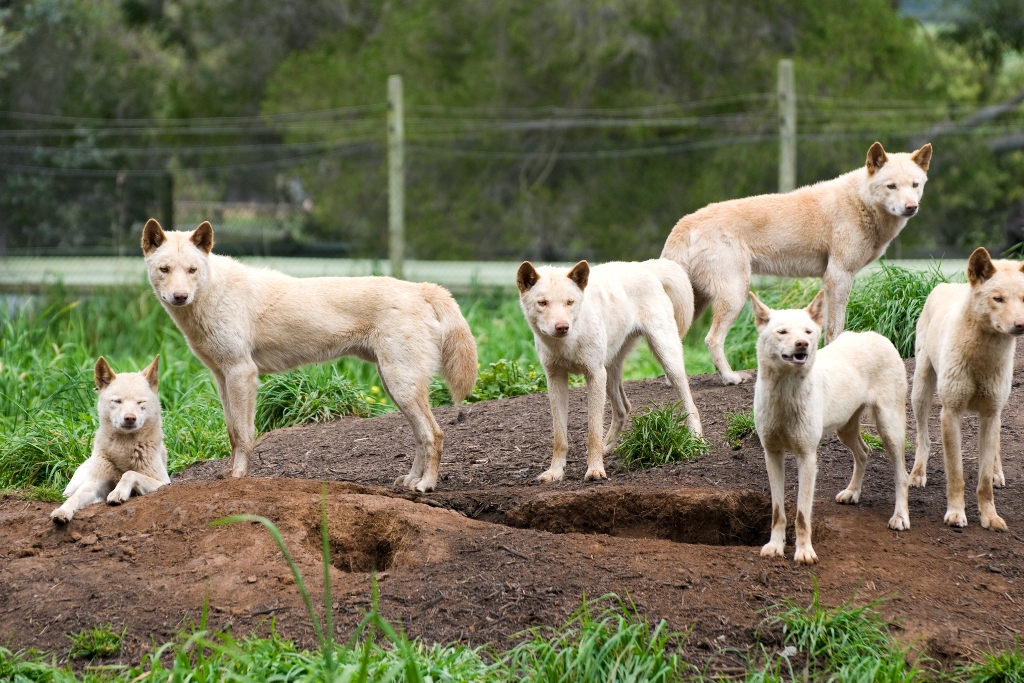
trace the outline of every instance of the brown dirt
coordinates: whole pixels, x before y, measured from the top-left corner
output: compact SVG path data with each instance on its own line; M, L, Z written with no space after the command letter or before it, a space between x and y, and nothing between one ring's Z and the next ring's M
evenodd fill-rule
M282 635L312 646L312 631L286 565L269 535L256 524L210 527L208 522L238 512L264 515L277 522L314 595L323 590L319 533L320 479L328 479L332 572L339 634L349 634L370 602L370 567L380 571L381 610L415 636L434 641L508 645L513 634L534 625L559 625L580 604L581 595L626 594L652 619L666 618L674 630L692 629L683 654L699 661L724 648L741 648L754 642L765 608L787 597L807 603L815 577L826 604L887 598L881 611L903 627L902 636L941 660L1009 644L1024 625L1024 467L1020 458L1024 425L1019 386L1024 376L1024 356L1018 355L1013 394L1005 412L1001 444L1008 485L996 493L997 508L1012 530L1004 535L980 529L972 492L968 492L969 527L955 530L941 523L945 507L941 450L934 446L927 488L910 490L911 531L896 533L885 528L893 506L892 474L883 453L872 456L860 505L842 507L833 500L852 472L851 454L832 436L820 446L813 540L821 563L810 569L758 556L768 534L770 507L762 453L755 436L735 452L723 443L725 412L748 409L754 386L724 387L712 375L690 379L713 452L697 461L636 473L616 473L614 456L606 460L610 481L584 484L584 390L571 391L571 442L566 482L543 486L534 479L549 463L551 444L549 408L544 394L434 411L447 436L438 492L422 495L391 490L387 485L408 470L413 439L400 414L279 430L259 440L251 479L215 480L222 463L200 463L174 478L173 485L119 507L97 505L82 511L68 527L55 527L47 517L54 505L0 498L0 643L67 652L66 634L101 622L128 626L124 659L133 659L198 616L208 593L212 626L246 633L274 615ZM672 400L672 392L656 379L626 384L635 407ZM969 418L964 429L969 490L976 473L977 420ZM789 501L795 499L795 469L791 463L787 485Z

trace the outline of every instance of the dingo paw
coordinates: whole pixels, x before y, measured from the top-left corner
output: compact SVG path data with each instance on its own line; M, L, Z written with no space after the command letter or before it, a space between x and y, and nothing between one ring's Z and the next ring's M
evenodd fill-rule
M944 517L944 521L948 526L963 527L967 526L967 520L965 512L962 510L948 509Z
M1006 481L1004 473L1002 471L993 474L993 486L997 488L1005 487Z
M797 548L794 557L796 563L804 565L809 565L816 564L818 560L816 553L810 545Z
M847 488L836 495L836 502L842 504L858 504L860 492Z
M537 477L537 480L543 483L548 483L560 481L563 479L564 471L549 469Z
M743 382L745 378L742 373L732 372L722 373L721 376L723 384L727 386L737 385Z
M919 488L923 488L926 486L927 478L927 474L924 472L919 472L916 467L911 473L908 482L910 487Z
M763 546L760 552L760 556L765 557L784 557L784 544L769 542Z
M410 474L397 477L392 485L397 488L406 488L414 491L420 480L419 478L415 478Z
M122 490L120 486L114 489L107 497L107 503L113 505L118 505L128 501L130 497L131 493L130 489L127 491Z
M600 480L607 479L606 473L603 467L595 467L588 470L585 475L584 481Z
M609 443L604 447L603 454L608 455L614 453L616 447L616 443Z
M436 481L429 481L426 477L418 481L415 485L410 487L411 488L416 491L424 493L433 491L436 485Z
M56 523L63 524L70 522L74 513L66 510L61 507L59 507L51 512L50 516L52 521Z
M907 512L896 512L890 519L888 523L888 528L894 530L900 531L909 529L910 525Z
M989 530L1003 532L1009 530L1004 520L996 514L989 516L983 516L981 520L981 526Z

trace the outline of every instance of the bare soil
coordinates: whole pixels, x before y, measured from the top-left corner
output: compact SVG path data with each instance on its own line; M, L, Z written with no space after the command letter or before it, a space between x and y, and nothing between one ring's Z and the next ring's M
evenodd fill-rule
M526 627L561 625L582 600L613 592L629 597L650 620L666 619L674 630L692 630L683 647L684 656L729 668L742 662L722 650L778 641L779 633L761 627L765 608L788 598L807 604L815 579L826 604L887 598L879 609L899 624L901 638L942 661L1010 645L1024 627L1024 411L1020 410L1024 355L1018 354L1013 393L1003 416L1002 455L1008 485L996 492L997 508L1011 529L1007 534L980 529L975 504L977 420L968 418L964 431L970 526L960 530L944 526L945 496L937 407L933 410L933 448L927 489L910 489L911 530L897 533L885 528L893 506L893 476L884 453L872 455L860 505L844 507L833 500L852 472L852 456L833 436L821 444L813 526L819 564L810 568L757 554L768 538L770 502L762 452L755 435L734 452L723 441L727 413L752 406L753 383L725 388L714 375L690 378L712 452L698 461L633 473L617 473L615 456L606 459L610 480L584 484L585 390L571 392L569 465L565 482L542 485L534 478L548 466L551 450L550 412L545 394L434 410L446 436L439 490L423 495L393 490L389 483L409 469L413 445L409 426L399 414L278 430L259 440L250 479L216 480L224 462L199 463L174 478L172 485L118 507L98 505L85 509L65 528L50 523L51 504L0 498L0 644L67 652L67 634L102 622L127 627L126 662L197 619L208 594L211 626L245 634L275 618L278 633L312 647L312 630L284 559L263 527L248 523L213 528L208 522L239 512L263 515L277 522L315 597L321 596L320 482L328 479L332 574L338 633L347 637L370 604L370 569L379 572L382 612L413 636L431 641L508 646ZM672 401L673 393L658 379L626 384L634 407ZM795 500L795 467L789 464L788 501ZM908 439L915 437L908 405Z

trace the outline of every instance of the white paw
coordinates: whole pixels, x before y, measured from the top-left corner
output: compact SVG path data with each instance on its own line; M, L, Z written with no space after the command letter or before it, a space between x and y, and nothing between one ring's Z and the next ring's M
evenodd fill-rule
M741 384L744 380L744 376L742 374L735 372L731 372L727 373L722 373L721 377L724 385L728 386Z
M607 479L606 473L603 467L595 467L588 470L585 475L584 481L600 480Z
M957 527L963 527L967 526L967 520L965 512L962 510L948 509L944 517L944 521L947 525Z
M606 455L612 454L615 451L616 445L615 443L608 443L604 448L603 453Z
M765 557L784 557L784 543L777 543L769 542L763 546L760 552L760 556Z
M65 524L71 521L74 513L64 510L61 506L52 511L50 516L52 521L56 523Z
M1007 531L1008 527L1003 519L997 515L993 515L989 516L982 516L981 521L981 527L994 531Z
M128 501L131 493L130 489L126 491L119 486L118 485L107 497L107 503L113 505L118 505Z
M1003 472L998 472L993 475L993 486L997 488L1005 487L1006 483L1006 480Z
M911 474L908 482L910 487L923 488L926 486L927 478L927 473L917 473L915 469Z
M802 565L809 565L817 563L818 559L816 554L810 544L802 547L797 547L794 557L795 562Z
M847 488L836 495L836 501L841 504L858 504L860 492Z
M420 478L415 478L410 474L397 477L395 480L393 486L397 488L406 488L414 491L416 486L419 482Z
M425 478L421 479L413 486L411 488L419 492L429 492L435 490L436 480L432 481Z
M560 481L563 479L564 473L562 470L549 469L537 477L537 480L543 483L548 483Z
M897 531L907 530L910 528L909 517L908 513L904 512L896 512L890 519L888 523L888 528Z

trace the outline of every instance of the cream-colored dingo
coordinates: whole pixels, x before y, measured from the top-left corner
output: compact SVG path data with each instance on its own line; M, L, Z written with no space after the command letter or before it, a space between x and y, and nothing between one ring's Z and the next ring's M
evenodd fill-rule
M824 315L824 292L820 292L805 310L770 310L750 291L755 321L759 334L757 342L758 373L755 386L754 411L756 429L764 449L772 497L772 528L770 541L761 549L761 556L784 556L786 522L785 505L785 450L795 454L798 466L798 483L795 562L810 565L818 561L811 543L811 516L817 467L816 452L820 439L834 432L854 454L854 471L848 487L836 496L836 502L854 504L859 502L869 451L861 435L861 415L869 409L895 473L895 511L887 526L895 530L909 529L908 488L904 451L907 382L905 367L897 350L889 340L875 332L844 332L823 349L818 349Z
M161 428L161 409L157 393L159 355L141 372L115 374L103 356L99 358L94 369L95 384L99 393L98 406L99 428L95 436L91 455L75 472L64 492L67 500L50 514L53 522L68 523L81 508L106 500L111 504L119 504L127 501L133 492L142 496L170 483L167 471L167 456Z
M975 412L980 416L977 496L982 527L999 531L1008 529L994 506L993 486L1006 485L1000 457L1001 412L1011 391L1016 338L1024 333L1024 266L1017 261L993 260L985 248L977 248L970 257L967 270L969 284L940 284L929 294L916 327L916 362L912 398L918 433L916 454L910 480L910 486L925 486L930 448L928 418L936 388L941 404L941 430L947 480L947 509L943 521L952 526L967 526L961 453L961 425L964 412Z
M827 304L826 342L832 342L845 328L845 310L856 272L883 254L890 241L899 234L910 217L917 213L933 150L928 143L913 153L887 154L877 141L869 149L865 166L834 179L798 189L790 193L762 195L712 204L679 220L667 240L661 257L672 259L686 268L694 289L695 315L699 316L711 303L714 321L705 340L713 362L726 385L740 383L744 376L731 370L723 348L727 333L740 314L750 286L751 273L791 277L822 277Z
M554 450L551 467L537 478L544 483L563 479L567 451L568 373L582 373L587 380L588 398L587 481L606 478L602 456L612 450L631 408L622 386L623 363L642 335L685 405L688 428L702 433L699 415L688 386L680 340L693 321L692 291L684 270L672 261L657 259L639 263L612 262L592 268L583 260L568 271L547 265L537 268L525 261L516 273L521 307L534 334L537 351L547 377L554 430ZM603 430L605 393L612 404L612 422L606 436Z
M259 373L278 373L305 364L351 355L376 364L384 388L412 426L416 449L411 471L396 481L396 485L427 492L435 488L444 436L432 415L429 403L429 380L440 370L457 405L472 388L476 380L477 356L474 338L456 302L446 290L434 284L407 282L388 277L326 277L297 279L275 271L246 266L228 257L211 254L215 234L207 221L192 232L165 232L153 218L145 226L141 240L150 281L160 301L181 330L194 353L213 373L222 402L233 456L230 475L245 477L255 440L255 407Z

